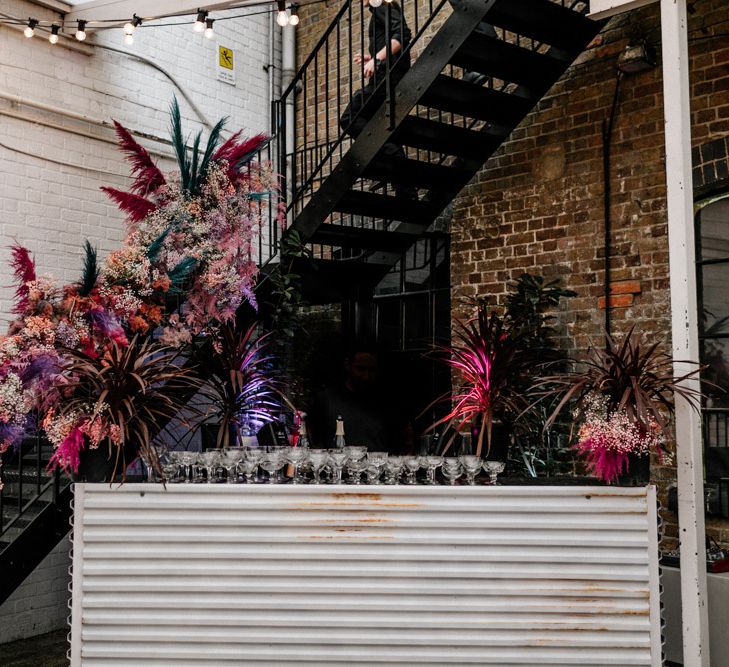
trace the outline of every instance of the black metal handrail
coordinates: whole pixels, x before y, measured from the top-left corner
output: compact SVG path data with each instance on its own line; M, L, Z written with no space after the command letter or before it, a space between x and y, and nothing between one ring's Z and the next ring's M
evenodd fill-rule
M287 194L287 209L291 219L296 216L322 181L328 176L345 153L348 138L347 129L339 124L343 109L364 80L363 75L364 63L359 66L359 78L353 60L354 53L366 51L366 12L353 10L361 4L345 0L275 105L275 125L278 138L279 162L282 166L283 191ZM373 86L387 105L388 117L394 117L396 79L389 76L401 60L422 51L436 32L433 28L448 16L447 0L401 0L402 11L412 29L413 37L400 53L394 55L388 50L383 76ZM477 130L487 126L486 122L417 105L411 114ZM500 29L496 38L535 52L546 53L550 47L529 37ZM420 149L408 149L417 160L437 164L455 162L453 157ZM523 92L518 84L488 77L483 85L497 91L518 95ZM573 11L586 14L590 5L584 0L548 0ZM293 108L293 145L287 144L287 107ZM462 77L464 71L450 64L444 72L456 78ZM354 187L365 188L363 178ZM283 168L288 163L288 174Z
M343 111L356 91L354 54L366 52L366 14L362 11L355 15L352 0L345 0L333 19L276 103L276 133L279 138L279 164L291 164L290 173L285 176L283 191L287 191L288 179L292 181L286 209L294 212L302 197L325 171L327 166L335 167L335 158L343 155L343 145L348 138L347 127L342 128L339 122ZM403 58L409 58L422 44L434 22L447 4L449 0L402 0L402 11L411 27L412 37L398 54L392 54L390 40L385 37L387 55L382 72L375 72L372 88L374 97L384 91L390 117L394 116L396 81L392 74ZM316 152L321 145L326 147L317 164L306 170L301 178L292 159L295 153L308 150L313 146ZM286 145L287 124L286 107L291 104L294 109L294 146ZM299 129L312 132L313 143L306 134L302 145L298 143ZM364 61L359 64L359 80L364 82ZM350 118L348 126L352 125L364 111L360 110ZM389 17L391 10L389 2L385 7ZM332 126L336 121L336 130Z
M46 463L43 459L43 438L37 433L33 438L28 438L22 442L14 456L8 456L7 451L0 461L0 540L13 527L29 515L30 510L42 502L56 503L62 486L61 473L57 470L49 474L46 470ZM25 475L33 476L34 491L26 498L24 497ZM15 493L9 494L5 488L9 473L18 478L14 481ZM35 453L32 464L26 464L26 457L35 447Z

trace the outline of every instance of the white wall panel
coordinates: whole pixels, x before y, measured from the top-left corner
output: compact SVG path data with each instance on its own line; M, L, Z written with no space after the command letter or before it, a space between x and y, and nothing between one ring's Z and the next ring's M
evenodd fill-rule
M72 666L95 667L238 665L529 665L660 665L656 510L654 489L594 487L386 487L174 485L166 487L146 485L76 485L74 541Z

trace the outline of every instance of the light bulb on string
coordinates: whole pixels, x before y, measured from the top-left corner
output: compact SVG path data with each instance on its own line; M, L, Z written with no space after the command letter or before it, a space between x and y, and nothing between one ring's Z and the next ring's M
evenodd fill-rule
M289 20L285 5L285 0L277 0L277 6L278 8L276 21L279 26L284 27L289 24Z
M78 20L77 25L77 30L75 36L78 41L84 41L86 38L86 29L85 31L87 20Z
M212 39L214 36L214 28L213 30L214 19L210 18L206 18L206 28L204 32L204 36L208 39Z
M52 44L57 44L59 40L59 34L60 26L54 23L51 27L51 33L49 36L49 42Z
M198 9L196 21L195 22L193 28L195 32L203 32L206 28L206 20L208 12L205 10Z
M134 40L133 35L136 30L142 23L142 19L135 14L134 14L131 22L127 22L123 27L124 37L124 42L127 46L133 44Z
M38 24L37 20L30 18L29 19L27 26L24 30L24 34L26 38L32 38L35 33L35 29Z
M142 24L142 19L134 13L132 19L132 20L128 22L124 25L123 30L125 35L131 35L135 32L136 28Z
M290 7L290 11L289 24L293 26L298 25L300 20L298 14L298 8L299 8L298 4L292 4Z

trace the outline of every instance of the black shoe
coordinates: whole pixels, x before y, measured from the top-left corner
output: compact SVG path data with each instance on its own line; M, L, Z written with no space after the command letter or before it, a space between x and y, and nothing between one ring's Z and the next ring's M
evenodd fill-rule
M488 79L487 75L473 71L464 70L464 73L462 79L465 82L480 86Z

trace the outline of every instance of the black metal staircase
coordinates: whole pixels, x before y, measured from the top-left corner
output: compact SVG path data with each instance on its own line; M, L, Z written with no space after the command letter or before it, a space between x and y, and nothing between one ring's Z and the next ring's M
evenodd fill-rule
M24 440L17 454L5 453L0 470L0 570L4 573L0 580L0 605L4 602L17 587L67 534L70 528L71 500L72 495L70 481L58 472L48 473L46 468L52 452L50 444L41 437Z
M377 84L384 92L361 112L370 120L354 141L339 126L340 115L362 78L350 61L356 51L365 52L367 12L356 2L346 1L277 104L278 108L280 165L288 160L287 178L289 226L300 234L321 261L352 260L361 266L376 264L384 275L427 230L598 33L602 24L587 18L588 2L576 0L460 0L453 9L447 0L402 0L402 9L414 36L400 54L388 55L386 73ZM398 82L389 74L403 57L412 57L412 66ZM384 157L382 150L387 141L404 146L406 158ZM287 123L292 123L292 107L296 126L296 148L286 145ZM417 198L395 197L396 188L417 188ZM468 71L484 75L479 86L463 75ZM348 275L339 282L345 289L353 271L348 267ZM493 27L493 37L483 31L483 22ZM372 283L372 265L364 276Z

